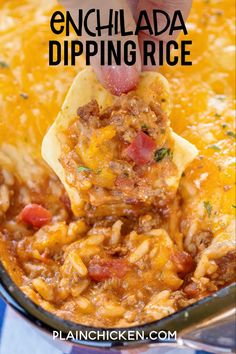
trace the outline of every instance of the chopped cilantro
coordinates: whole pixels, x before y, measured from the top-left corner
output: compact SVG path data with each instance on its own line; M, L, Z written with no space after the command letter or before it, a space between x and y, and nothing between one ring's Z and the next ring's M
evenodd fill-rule
M236 138L236 134L232 131L227 131L226 134L231 137Z
M217 151L220 151L222 149L218 146L216 145L212 145L208 147L211 148Z
M226 95L217 95L216 98L220 101L224 101L226 97L224 96Z
M212 208L212 206L209 201L204 201L204 207L206 210L209 218L211 216Z
M28 99L29 98L28 94L27 94L23 92L21 92L20 94L20 98L21 97L24 99Z
M219 113L215 113L215 117L218 118L222 117L221 116Z
M91 171L91 169L84 166L80 166L77 168L77 172Z
M148 125L144 123L144 124L141 125L141 129L144 133L148 134L148 129L149 129Z
M232 207L236 209L236 205L232 205Z
M171 154L171 150L168 148L162 148L160 149L155 151L154 156L155 161L158 162L162 160L167 156L170 156Z
M220 10L216 10L215 13L217 16L221 16L223 13L224 12Z
M5 61L1 61L0 59L0 68L9 68L9 66Z

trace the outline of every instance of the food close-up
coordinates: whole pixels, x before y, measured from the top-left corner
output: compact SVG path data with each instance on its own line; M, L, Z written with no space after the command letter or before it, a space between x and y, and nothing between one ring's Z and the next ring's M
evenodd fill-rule
M236 268L235 227L235 105L234 1L195 0L187 21L188 39L192 41L191 54L192 66L163 66L142 72L134 88L117 95L103 85L92 66L86 65L82 57L76 66L48 66L48 41L54 38L49 26L52 13L64 8L55 1L0 1L0 264L24 297L56 317L78 324L100 328L128 328L158 321L193 305L235 282ZM63 33L56 37L62 42L65 38Z

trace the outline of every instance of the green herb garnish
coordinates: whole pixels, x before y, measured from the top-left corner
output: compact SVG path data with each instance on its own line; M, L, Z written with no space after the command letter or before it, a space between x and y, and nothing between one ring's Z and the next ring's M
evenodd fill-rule
M212 208L212 206L209 201L204 201L203 204L204 202L204 207L206 210L209 218L211 216Z
M236 209L236 205L233 204L232 207Z
M28 94L27 94L23 92L21 94L20 92L20 97L22 97L24 99L28 99L29 98Z
M219 113L215 113L215 117L218 118L222 117L221 116Z
M91 171L93 171L91 169L84 166L80 166L77 168L77 172L81 172L88 171L86 172Z
M162 160L167 156L170 156L171 154L171 150L168 148L162 148L160 149L155 151L154 156L155 161L158 162Z
M236 134L232 131L227 131L226 134L231 137L236 138Z
M226 95L217 95L217 99L220 101L224 101L226 97L224 96Z
M222 149L218 146L216 145L212 145L208 147L211 148L217 151L220 151Z
M4 61L0 61L0 68L9 68L9 65Z
M149 128L147 124L143 124L141 125L141 129L144 133L148 134L148 130Z

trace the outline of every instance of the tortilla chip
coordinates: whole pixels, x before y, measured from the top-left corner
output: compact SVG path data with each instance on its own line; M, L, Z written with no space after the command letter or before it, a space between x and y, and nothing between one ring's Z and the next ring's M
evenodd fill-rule
M97 79L95 74L92 68L86 68L77 75L67 95L60 111L55 121L48 131L44 138L42 145L42 155L45 160L55 172L63 184L70 198L72 209L75 215L80 215L83 205L83 201L80 196L80 192L68 184L65 177L65 172L59 160L61 155L61 144L59 140L60 133L66 130L76 117L78 108L88 103L93 99L97 101L101 111L112 105L115 97L105 89ZM148 103L153 102L159 102L163 111L169 116L171 109L170 91L168 82L160 73L154 72L145 72L141 74L138 86L134 93ZM178 169L178 174L177 178L173 183L177 188L183 171L186 167L196 156L198 152L196 148L186 140L173 133L173 138L175 142L173 154L173 159Z

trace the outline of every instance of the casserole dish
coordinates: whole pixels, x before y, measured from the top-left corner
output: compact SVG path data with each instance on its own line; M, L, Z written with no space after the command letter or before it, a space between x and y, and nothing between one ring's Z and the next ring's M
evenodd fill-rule
M124 341L126 340L116 341L111 340L105 341L91 340L86 341L73 339L69 339L66 341L53 340L52 335L53 331L61 331L64 339L70 331L76 336L76 332L95 331L99 333L105 329L77 324L67 320L62 319L47 311L31 301L12 281L1 263L0 264L0 292L3 299L19 314L26 320L35 326L51 344L61 349L66 353L70 353L73 347L73 353L92 352L96 353L109 351L117 353L137 348L145 352L150 348L158 348L158 352L163 347L190 348L209 351L211 353L234 353L236 348L235 325L235 305L236 293L235 284L230 285L212 295L205 298L182 310L160 320L149 323L139 326L115 329L121 331L133 330L138 331L144 331L146 337L153 331L177 331L177 341L165 341ZM107 332L114 331L115 328L106 328Z

